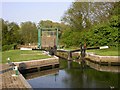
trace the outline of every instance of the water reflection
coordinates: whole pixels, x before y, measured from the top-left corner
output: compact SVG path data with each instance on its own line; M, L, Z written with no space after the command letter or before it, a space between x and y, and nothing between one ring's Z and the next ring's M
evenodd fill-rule
M60 60L60 68L59 70L52 74L52 73L48 75L44 74L42 75L47 75L45 76L40 77L42 72L35 73L38 75L33 75L38 77L34 78L36 77L34 77L30 74L25 77L28 79L28 77L32 76L33 77L29 78L28 82L30 83L33 88L109 88L111 87L118 88L118 74L120 74L120 73L108 72L106 72L98 71L89 67L87 67L83 69L82 70L80 65L81 64L79 64L75 62L72 63L72 68L68 69L67 65L68 63L68 62L64 60ZM39 73L41 73L41 74L37 74ZM50 73L50 70L49 71Z
M72 60L68 60L68 66L67 64L69 70L70 69L72 68Z
M58 74L59 70L59 68L56 68L54 69L42 71L38 71L33 73L24 74L24 76L27 80L35 78L42 76L48 75L52 74L56 76Z
M86 60L86 64L92 68L98 70L99 71L112 72L120 72L120 66L112 66L108 65L108 66L97 64L91 62Z

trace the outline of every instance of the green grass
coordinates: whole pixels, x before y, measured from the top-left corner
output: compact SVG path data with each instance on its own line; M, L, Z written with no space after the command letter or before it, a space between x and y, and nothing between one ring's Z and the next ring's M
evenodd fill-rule
M107 49L98 49L94 50L96 49L92 50L87 50L87 52L92 52L98 55L105 56L120 56L120 53L119 55L118 50L119 52L118 47L111 47ZM71 50L80 49L78 48L73 47L71 48L65 48L65 50Z
M105 56L120 56L120 54L117 52L119 51L118 48L109 48L107 49L103 49L99 50L101 49L93 50L87 50L87 52L92 52L98 55Z
M23 61L34 60L41 59L50 58L50 56L44 55L43 55L41 51L27 51L23 50L25 51L17 50L9 50L11 51L6 51L2 52L2 63L6 63L7 61L8 56L12 62L18 62Z

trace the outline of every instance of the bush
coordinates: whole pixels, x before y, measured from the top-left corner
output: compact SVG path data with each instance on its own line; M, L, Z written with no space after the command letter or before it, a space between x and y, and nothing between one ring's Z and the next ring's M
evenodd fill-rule
M6 45L2 46L2 51L10 50L14 50L16 48L17 44L13 44L9 45Z
M107 46L106 45L114 47L118 47L118 42L120 41L120 37L118 33L119 31L119 27L117 26L120 26L120 23L117 16L113 16L110 20L109 22L99 24L94 26L90 29L88 30L84 30L78 31L68 30L64 31L63 35L62 33L62 38L61 38L62 43L64 43L67 47L72 46L80 46L78 45L82 44L86 43L88 47L89 46L105 46L103 45Z

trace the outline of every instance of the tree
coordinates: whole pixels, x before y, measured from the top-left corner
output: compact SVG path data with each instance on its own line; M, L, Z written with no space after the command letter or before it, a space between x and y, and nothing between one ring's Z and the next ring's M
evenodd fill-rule
M115 15L119 16L120 14L120 7L119 9L120 5L120 2L116 2L112 3L113 8L112 9L110 12L111 17L112 16Z
M7 20L6 23L3 19L1 20L2 24L2 45L8 45L16 43L20 42L19 41L19 34L18 29L19 31L19 26L14 22L9 23Z
M2 27L2 46L7 44L8 41L7 38L8 29L7 25L3 19L1 19Z
M19 28L20 30L19 26L20 25L18 25L14 22L10 22L12 23L8 23L8 30L10 38L12 43L19 43L20 41L20 39Z
M39 23L41 27L48 28L52 28L53 26L53 22L49 20L43 21L45 20L41 20Z
M54 22L49 20L44 20L46 21L41 20L39 23L40 26L44 28L57 28L59 31L59 38L61 38L61 36L62 32L68 28L68 25L66 25L63 23Z
M1 45L2 47L2 33L1 32L3 31L0 31L0 52L2 48Z
M108 15L109 17L109 12L113 6L112 7L112 3L108 2L73 2L71 6L64 15L62 19L63 22L64 20L64 22L69 24L72 28L78 31L83 30L85 28L90 28L90 26L96 23L99 23L107 20L108 17L109 19Z
M62 39L61 41L69 47L70 46L79 46L80 43L82 43L86 42L87 46L101 46L106 45L110 46L114 47L113 46L117 47L118 46L118 42L120 42L119 28L120 24L119 15L120 15L119 4L120 6L119 2L93 2L74 2L72 5L65 14L64 18L63 16L63 21L69 25L70 27L71 28L67 30L62 33ZM78 19L79 15L81 17ZM84 24L81 23L85 22L84 23ZM82 16L82 20L81 18Z
M27 22L22 22L21 24L21 28L20 32L22 37L21 36L22 43L26 44L25 43L27 44L28 43L36 43L37 41L37 28L35 24L36 23L33 23L29 21Z

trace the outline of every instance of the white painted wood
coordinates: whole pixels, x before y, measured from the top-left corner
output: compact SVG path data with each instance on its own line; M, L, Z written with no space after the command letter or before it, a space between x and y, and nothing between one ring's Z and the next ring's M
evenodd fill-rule
M32 48L20 48L20 50L32 50Z
M104 46L100 47L100 49L106 49L110 47L107 46Z

